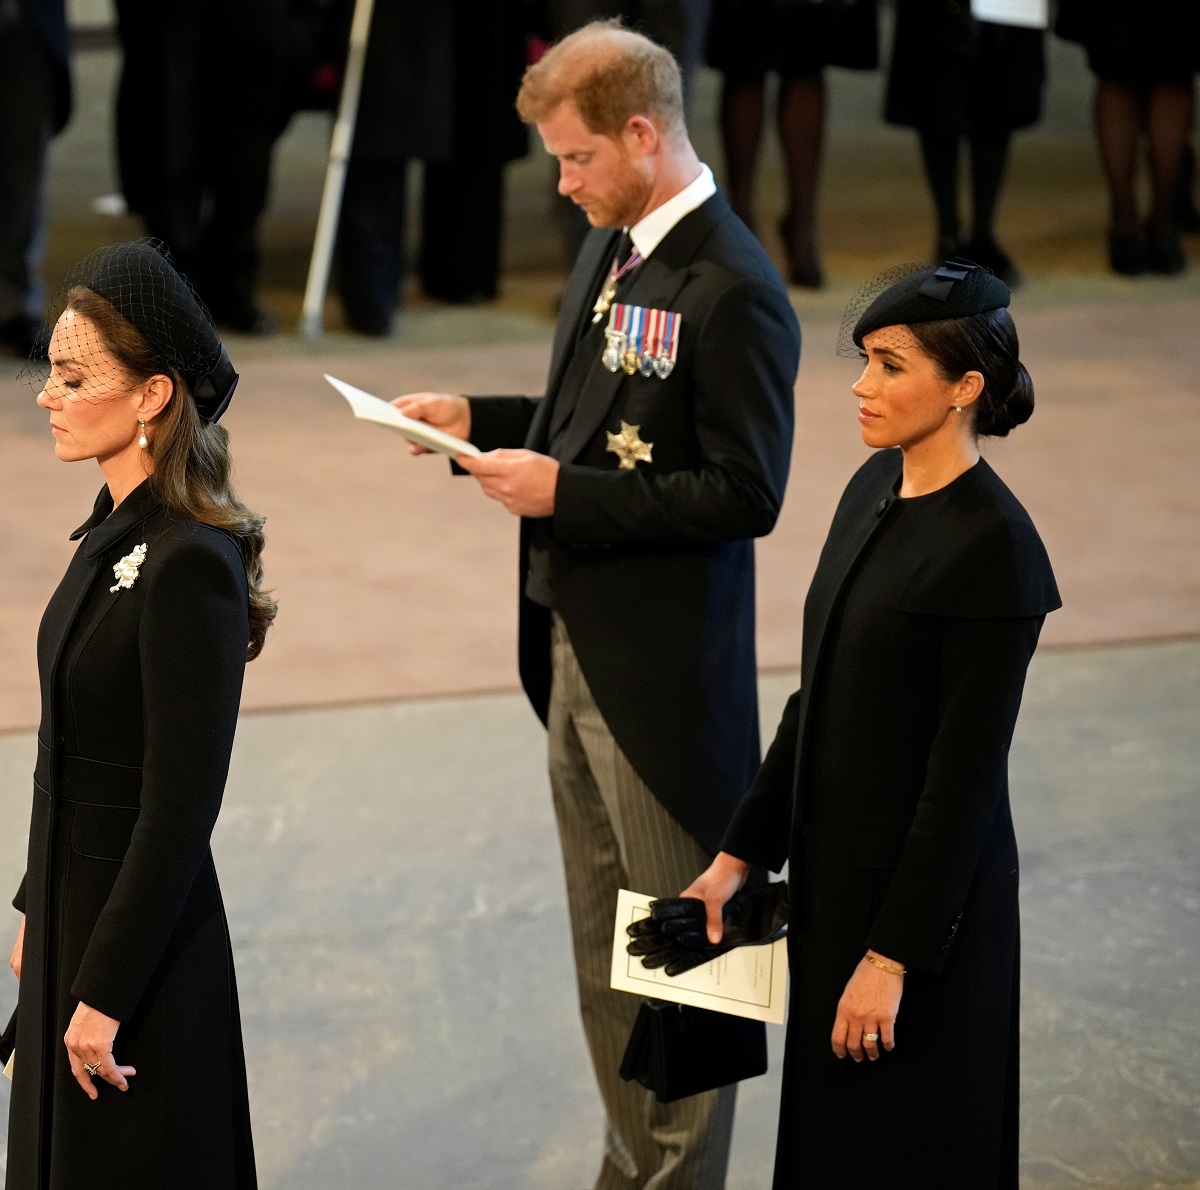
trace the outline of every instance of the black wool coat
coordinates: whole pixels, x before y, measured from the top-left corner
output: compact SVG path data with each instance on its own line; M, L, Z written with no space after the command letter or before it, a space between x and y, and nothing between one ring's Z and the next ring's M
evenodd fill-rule
M1008 797L1007 758L1026 673L1045 614L1061 605L1047 555L1025 510L984 460L937 493L898 501L901 462L898 450L874 455L851 480L836 513L805 603L801 687L791 698L758 776L737 811L723 845L732 855L776 870L790 860L792 986L774 1186L779 1190L848 1190L878 1186L881 1179L939 1190L1017 1187L1018 967L1018 860ZM907 967L893 1051L861 1065L833 1056L830 1039L839 997L868 946Z
M756 682L753 538L770 533L782 504L790 460L801 333L781 279L755 238L718 193L679 221L632 276L617 300L682 315L677 366L666 379L608 371L600 361L605 337L589 316L616 251L618 232L589 232L563 297L545 397L472 397L472 441L483 449L521 446L553 454L561 461L554 513L547 527L555 599L592 694L624 754L666 809L702 846L715 851L734 807L756 770L760 753ZM524 688L545 723L551 680L549 611L524 595L532 521L522 522L519 664ZM653 461L624 471L606 445L623 422L640 427L641 440L653 444Z
M969 0L898 0L884 115L887 122L924 130L969 134L1009 132L1031 126L1040 119L1045 72L1043 31L978 21L971 16Z
M237 998L228 931L209 845L223 794L237 717L248 639L247 578L239 552L227 535L166 511L144 482L113 511L107 487L76 537L86 534L45 613L37 642L42 700L27 871L14 905L27 915L8 1138L7 1190L75 1190L112 1177L129 1190L243 1190L256 1185ZM121 1021L114 1047L115 1061L138 1069L125 1094L98 1079L99 1100L89 1100L71 1074L63 1036L79 1001ZM132 586L112 591L115 564L144 542L147 555Z

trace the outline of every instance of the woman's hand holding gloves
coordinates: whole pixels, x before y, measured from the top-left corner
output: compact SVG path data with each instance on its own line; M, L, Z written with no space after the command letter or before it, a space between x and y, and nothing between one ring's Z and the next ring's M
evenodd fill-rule
M99 1092L92 1080L95 1075L122 1091L128 1090L127 1079L137 1073L132 1066L117 1066L112 1055L112 1048L120 1023L81 1002L76 1009L64 1038L73 1075L90 1099L97 1100Z
M675 976L711 960L737 946L766 944L785 936L787 923L787 888L782 882L739 892L748 872L747 864L722 852L707 871L678 898L661 898L651 903L651 916L626 927L632 939L627 948L630 954L640 957L645 968L663 968L668 976Z

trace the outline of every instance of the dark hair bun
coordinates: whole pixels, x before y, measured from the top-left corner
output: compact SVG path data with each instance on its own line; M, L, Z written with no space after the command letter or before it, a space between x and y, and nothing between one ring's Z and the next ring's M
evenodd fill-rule
M1031 377L1023 364L1017 360L1015 367L1015 376L1007 394L1001 398L991 391L991 380L979 399L975 425L976 431L980 436L1004 437L1015 427L1028 421L1034 410L1034 389Z

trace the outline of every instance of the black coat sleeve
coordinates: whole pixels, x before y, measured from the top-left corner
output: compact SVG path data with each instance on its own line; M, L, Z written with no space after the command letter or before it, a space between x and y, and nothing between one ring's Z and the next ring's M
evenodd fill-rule
M943 624L937 727L927 766L925 782L901 857L879 912L868 933L867 946L916 970L938 973L943 967L956 920L961 915L996 808L1007 788L1008 757L1029 662L1036 647L1044 616L1017 618L946 619Z
M512 449L523 447L534 416L541 399L522 396L474 396L469 398L471 413L470 441L482 451L507 448Z
M801 692L797 690L786 703L776 735L751 786L739 803L721 844L721 850L747 862L778 872L787 860L792 816L800 716L799 711Z
M12 901L13 907L19 912L25 914L26 898L26 877L23 876L19 887Z
M557 541L586 543L653 542L715 542L763 536L772 531L782 503L790 462L794 421L793 388L798 367L800 338L794 313L781 290L758 279L741 279L723 291L699 330L692 375L697 443L702 461L693 469L661 473L650 469L608 470L568 463L560 468L552 527Z
M96 923L72 987L72 996L115 1019L129 1019L162 956L207 851L224 792L236 724L249 635L246 574L233 544L206 531L175 548L151 574L140 629L139 649L143 691L145 736L140 814L114 887Z

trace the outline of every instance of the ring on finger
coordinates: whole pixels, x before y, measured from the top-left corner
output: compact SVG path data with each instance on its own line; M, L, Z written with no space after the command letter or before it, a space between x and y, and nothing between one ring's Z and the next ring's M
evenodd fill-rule
M98 1073L101 1067L101 1062L98 1061L90 1064L85 1063L84 1066L85 1071L89 1074L89 1076L95 1077Z
M876 1043L879 1039L879 1033L866 1033L862 1036L864 1041L870 1043Z

